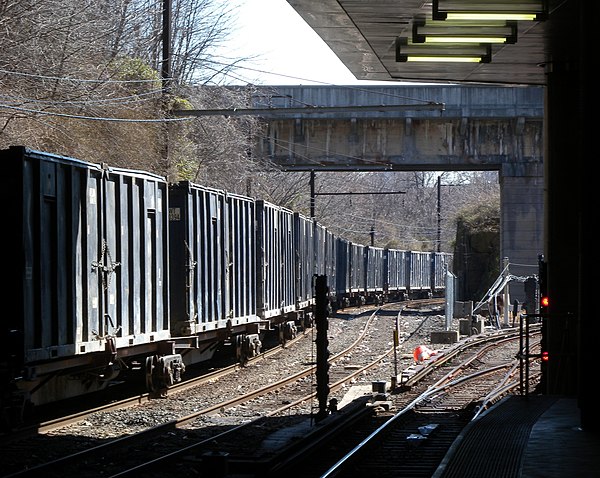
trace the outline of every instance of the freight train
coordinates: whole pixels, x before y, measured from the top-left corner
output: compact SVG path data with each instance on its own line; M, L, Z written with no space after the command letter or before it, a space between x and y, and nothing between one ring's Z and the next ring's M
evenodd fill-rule
M313 286L315 275L326 275L332 308L416 297L443 296L451 255L444 253L396 250L358 244L337 236L317 221L268 202L186 182L169 184L164 177L141 171L116 168L16 146L0 151L5 183L1 193L5 212L4 252L10 257L5 287L5 313L1 329L0 373L2 422L9 423L33 407L103 389L118 378L135 372L144 377L149 390L161 390L181 380L187 366L210 360L220 346L227 343L241 362L259 353L266 334L277 334L282 342L294 336L299 328L310 327L314 302Z

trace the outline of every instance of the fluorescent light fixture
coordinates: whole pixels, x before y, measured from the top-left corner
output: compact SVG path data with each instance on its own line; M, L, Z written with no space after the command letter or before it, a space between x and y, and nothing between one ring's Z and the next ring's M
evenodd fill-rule
M413 34L412 39L413 43L477 43L505 43L514 44L517 40L517 23L513 21L488 21L475 23L468 21L454 21L450 20L442 21L415 19L413 22Z
M427 36L424 43L487 43L485 42L494 43L506 43L506 37L458 37L460 36L452 37L431 37Z
M502 20L525 21L533 21L538 19L536 14L501 13L446 13L446 19L451 20L469 20L473 21L486 20Z
M432 20L507 20L516 21L520 20L529 21L539 21L546 20L548 15L548 9L547 0L436 0L432 0Z
M451 43L430 44L418 43L414 43L405 37L397 37L396 42L396 62L420 61L433 62L464 62L487 63L491 62L491 44Z
M481 63L481 57L459 56L429 56L407 55L406 62L444 62L477 63Z

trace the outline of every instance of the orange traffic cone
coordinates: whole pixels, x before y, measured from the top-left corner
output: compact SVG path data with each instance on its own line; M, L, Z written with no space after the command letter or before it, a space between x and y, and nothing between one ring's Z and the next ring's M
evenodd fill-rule
M421 346L416 347L413 353L413 357L415 361L415 362L420 363L424 361L425 360L427 360L432 356L436 354L436 352L423 345L419 345Z

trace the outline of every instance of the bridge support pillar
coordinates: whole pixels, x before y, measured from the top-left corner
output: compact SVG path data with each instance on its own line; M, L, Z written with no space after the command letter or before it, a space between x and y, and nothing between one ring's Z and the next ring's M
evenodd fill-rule
M506 257L509 261L509 273L518 276L529 276L537 273L537 259L544 246L543 230L544 204L544 188L543 167L542 163L504 163L500 171L501 199L501 243L500 260ZM524 285L512 283L510 287L511 300L517 299L521 303L525 301ZM501 263L498 269L503 270L505 264Z

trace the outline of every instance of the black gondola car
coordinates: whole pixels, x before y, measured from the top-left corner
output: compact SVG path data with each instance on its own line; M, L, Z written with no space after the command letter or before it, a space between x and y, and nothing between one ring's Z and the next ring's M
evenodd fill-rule
M2 152L2 163L8 176L2 195L8 220L5 224L7 250L14 254L14 268L7 284L8 310L3 323L2 370L12 385L32 403L40 404L103 388L118 372L117 360L134 364L137 358L157 353L177 359L165 340L170 339L168 255L168 186L163 178L149 173L105 167L78 160L17 147Z
M163 389L180 380L187 366L211 359L219 346L235 344L234 351L241 362L259 352L265 334L278 332L281 342L295 335L296 328L310 326L314 304L314 277L325 274L333 307L343 307L398 298L440 295L444 292L443 276L452 257L448 254L390 250L346 241L313 219L267 202L185 182L170 184L162 177L147 172L108 167L16 146L0 152L8 179L1 193L5 208L6 250L15 256L7 286L8 310L0 328L0 407L3 418L21 414L27 405L38 405L106 388L112 381L143 375L149 390Z

